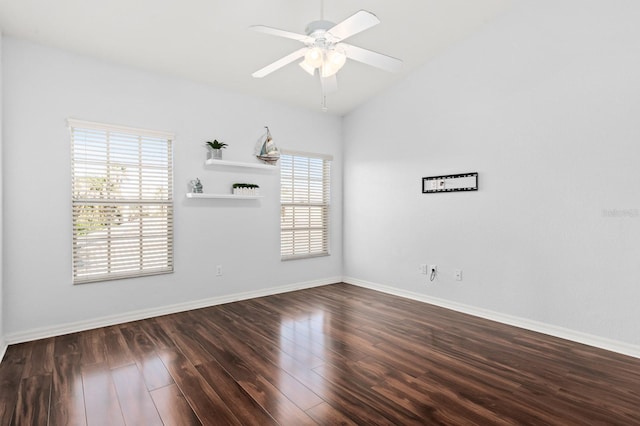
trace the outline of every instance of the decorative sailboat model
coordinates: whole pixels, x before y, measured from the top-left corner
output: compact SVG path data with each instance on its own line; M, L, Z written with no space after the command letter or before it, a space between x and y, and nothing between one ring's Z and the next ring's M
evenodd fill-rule
M256 157L266 163L274 165L278 161L280 157L280 153L272 137L268 126L264 127L268 130L264 136L264 140L259 144L257 151Z

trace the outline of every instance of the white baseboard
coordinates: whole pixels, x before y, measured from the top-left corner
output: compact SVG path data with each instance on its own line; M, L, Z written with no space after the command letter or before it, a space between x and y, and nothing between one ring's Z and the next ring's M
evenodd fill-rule
M8 346L4 339L0 335L0 360L1 362L6 352Z
M384 285L365 281L351 277L343 277L342 281L346 283L398 296L430 304L486 319L572 341L630 356L640 359L640 346L604 338L544 323L500 313L493 311L458 303Z
M128 322L237 301L283 293L342 282L426 303L479 317L588 345L634 357L640 358L640 346L604 338L544 323L487 310L396 288L366 281L351 277L330 277L330 278L291 284L248 292L239 293L143 310L88 320L29 330L10 334L0 339L0 361L4 355L9 344L19 343Z
M342 277L328 277L330 278L291 284L254 291L239 293L160 307L136 311L110 316L40 328L9 334L5 336L4 348L8 344L20 343L45 338L113 325L160 316L180 312L243 300L283 293L341 282Z

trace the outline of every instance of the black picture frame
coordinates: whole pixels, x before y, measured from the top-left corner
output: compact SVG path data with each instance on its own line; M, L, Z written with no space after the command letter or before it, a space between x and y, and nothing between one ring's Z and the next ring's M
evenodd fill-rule
M460 192L461 191L478 191L478 172L471 172L469 173L453 174L447 175L424 177L422 179L422 193ZM455 179L459 179L457 183Z

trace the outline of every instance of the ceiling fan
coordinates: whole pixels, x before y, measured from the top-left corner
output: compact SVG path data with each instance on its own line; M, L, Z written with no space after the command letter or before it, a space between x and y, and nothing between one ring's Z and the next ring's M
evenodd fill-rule
M263 33L301 41L305 46L253 73L252 77L261 78L303 57L299 65L312 76L318 75L322 90L322 108L326 111L326 94L337 91L337 83L336 74L344 65L348 58L390 72L398 72L402 67L402 61L393 57L349 44L343 42L348 38L380 23L379 19L371 12L361 10L337 24L323 19L323 8L321 3L321 19L310 23L306 28L305 35L261 25L250 26L252 30Z

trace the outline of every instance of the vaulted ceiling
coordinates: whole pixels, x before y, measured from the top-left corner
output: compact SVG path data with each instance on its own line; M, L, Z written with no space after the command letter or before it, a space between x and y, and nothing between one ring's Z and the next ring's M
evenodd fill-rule
M314 110L320 110L321 94L319 82L293 63L262 79L253 79L250 73L303 46L297 41L262 34L248 30L250 25L261 24L303 34L307 24L320 18L321 6L320 0L72 0L0 0L0 26L4 34L141 69L173 75ZM329 113L344 115L425 63L451 45L468 36L509 7L510 0L324 0L324 19L339 22L362 8L373 13L381 20L380 24L349 39L349 43L402 59L405 63L401 72L392 74L350 60L338 74L338 92L328 96Z

